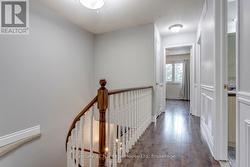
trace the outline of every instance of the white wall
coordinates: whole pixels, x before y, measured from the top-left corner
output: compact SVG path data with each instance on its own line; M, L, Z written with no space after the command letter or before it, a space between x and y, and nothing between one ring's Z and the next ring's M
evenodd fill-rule
M216 160L227 160L227 142L224 140L228 138L227 125L227 89L224 89L224 84L227 84L227 53L226 49L227 25L226 11L227 1L206 0L205 2L201 20L199 25L197 38L198 40L200 36L200 46L197 45L200 50L200 55L201 91L200 98L196 96L196 99L200 99L201 110L201 131L203 136L208 144L212 154ZM199 51L197 48L197 52L199 55Z
M250 75L249 64L250 60L249 53L249 48L250 36L249 32L250 26L250 20L245 18L249 18L250 4L250 0L238 0L238 7L239 17L238 15L239 24L237 38L238 38L237 43L237 47L238 51L237 56L237 85L238 83L237 92L237 109L236 113L237 121L236 120L237 126L237 146L236 144L237 150L236 154L237 156L237 167L243 167L250 166L250 109Z
M166 86L166 97L167 99L171 99L175 100L173 99L179 100L177 99L182 99L180 95L180 92L182 88L182 84L180 83L167 83Z
M182 54L178 55L167 55L166 58L166 63L169 63L182 62L187 59L190 59L190 51L189 49L189 53Z
M182 46L188 44L188 45L192 44L196 42L196 32L192 32L190 33L184 33L176 34L165 36L163 38L163 44L164 48L169 48L175 46Z
M213 155L214 155L215 135L215 97L215 90L214 86L215 82L215 48L214 44L215 40L215 17L214 19L215 10L214 6L215 0L208 0L204 7L203 11L203 15L199 26L199 30L198 34L201 38L200 62L201 70L201 97L200 101L201 107L201 131L203 136L206 140Z
M0 167L66 167L65 140L67 131L73 119L87 103L93 95L93 68L93 35L69 23L46 8L34 4L34 1L30 1L30 35L24 36L0 36L0 48L1 52L0 59L0 74L1 78L0 87L0 109L1 113L0 120L0 136L31 127L35 125L41 125L42 135L40 139L25 145L3 157L0 158Z
M159 74L157 78L160 78L160 74L161 68L156 69L155 64L156 61L160 60L156 58L161 51L160 47L162 43L159 43L159 48L156 45L158 38L155 33L155 28L153 24L149 24L140 26L123 29L95 36L95 51L94 55L95 67L95 83L96 87L100 87L97 84L100 79L105 78L107 81L107 89L115 89L135 87L148 86L155 86L156 78L156 74ZM160 104L158 100L155 99L159 97L158 94L154 94L154 109L152 115L154 116L160 109ZM154 88L154 92L156 92L156 88Z
M151 24L146 25L124 29L119 30L104 34L95 36L95 52L94 56L95 60L95 82L98 83L99 79L104 78L107 80L107 88L112 89L123 88L141 86L148 86L154 84L154 26L155 25ZM98 85L96 84L96 88Z

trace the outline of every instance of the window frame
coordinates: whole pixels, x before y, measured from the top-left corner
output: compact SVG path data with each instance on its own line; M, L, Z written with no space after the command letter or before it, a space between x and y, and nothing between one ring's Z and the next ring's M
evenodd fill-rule
M166 82L169 83L173 83L175 77L174 76L175 72L174 71L174 64L172 63L166 63L166 67L168 64L172 66L172 72L171 70L172 74L172 80L170 81L167 80L167 71L166 72ZM167 70L167 66L166 69Z
M182 63L181 64L183 65L183 69L184 67L184 62L182 61L178 62L180 61L176 62L166 63L166 65L169 64L173 65L172 66L172 81L167 81L167 80L166 78L166 82L167 84L178 85L182 84L182 81L178 82L180 81L176 81L175 76L175 72L176 74L175 68L176 64ZM184 73L184 69L183 70ZM165 77L167 78L167 76Z

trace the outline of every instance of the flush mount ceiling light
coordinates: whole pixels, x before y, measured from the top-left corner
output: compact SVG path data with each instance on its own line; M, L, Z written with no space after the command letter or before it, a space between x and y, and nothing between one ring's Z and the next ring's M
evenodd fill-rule
M181 24L175 24L171 26L170 25L169 30L175 33L178 33L183 27L183 25Z
M103 7L104 5L104 0L80 0L80 3L87 8L92 9L99 9Z

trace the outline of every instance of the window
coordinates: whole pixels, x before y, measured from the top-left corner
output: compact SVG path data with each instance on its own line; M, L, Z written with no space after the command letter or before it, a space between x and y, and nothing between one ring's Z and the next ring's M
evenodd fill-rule
M172 82L173 80L173 64L167 64L166 67L166 81L168 82Z
M175 66L175 80L173 81L180 83L182 82L183 76L183 63L176 63Z
M182 83L183 75L183 63L169 63L171 64L166 64L166 80L167 82L178 83Z

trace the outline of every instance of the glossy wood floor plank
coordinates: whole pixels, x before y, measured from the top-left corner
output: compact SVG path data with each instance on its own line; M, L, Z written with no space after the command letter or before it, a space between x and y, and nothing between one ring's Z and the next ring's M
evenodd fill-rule
M183 101L174 101L170 100L172 101L167 101L167 105L166 112L160 115L158 119L156 124L151 124L130 152L126 158L125 157L119 167L218 167L220 166L218 162L214 160L210 153L207 145L201 136L200 131L200 123L198 118L193 116L189 116L189 102Z

